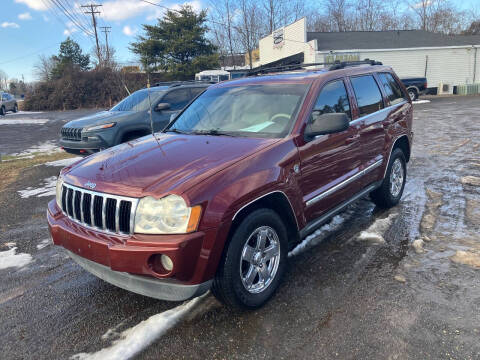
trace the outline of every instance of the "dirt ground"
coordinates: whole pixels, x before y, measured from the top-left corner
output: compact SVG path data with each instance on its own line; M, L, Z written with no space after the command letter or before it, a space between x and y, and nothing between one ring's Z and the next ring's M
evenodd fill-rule
M59 129L65 120L80 116L82 112L23 114L5 117L9 119L48 119L45 123L0 125L0 154L9 161L0 163L0 175L19 156L46 156L41 160L17 166L18 174L0 190L0 346L2 359L95 359L118 359L132 357L143 359L243 359L247 358L304 359L480 359L480 97L431 98L431 103L415 104L414 143L412 158L408 166L408 180L401 204L387 211L377 209L367 198L359 201L322 228L290 257L290 269L279 291L265 307L256 311L237 313L222 306L209 294L183 304L159 301L133 294L108 284L84 271L49 242L45 214L47 202L53 198L55 177L68 160L54 150Z

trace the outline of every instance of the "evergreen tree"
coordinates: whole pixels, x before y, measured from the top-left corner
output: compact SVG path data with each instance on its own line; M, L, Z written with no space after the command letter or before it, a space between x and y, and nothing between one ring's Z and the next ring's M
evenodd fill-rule
M146 35L137 37L137 42L131 43L130 50L139 56L142 63L147 72L158 71L165 71L171 73L173 79L192 79L195 73L207 69L218 67L218 57L215 46L205 37L208 27L206 26L207 14L204 10L197 14L189 4L181 7L179 11L168 10L163 19L158 19L158 25L142 25Z
M88 70L90 61L88 54L84 55L78 43L77 43L68 37L66 40L61 43L60 48L59 54L53 57L53 61L56 63L52 70L52 78L61 78L65 73L67 71L71 72L74 69L78 69L82 71Z

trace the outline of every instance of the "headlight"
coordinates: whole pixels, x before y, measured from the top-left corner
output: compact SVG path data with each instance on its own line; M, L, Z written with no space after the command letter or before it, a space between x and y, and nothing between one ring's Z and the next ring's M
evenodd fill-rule
M201 206L188 207L181 196L174 195L170 195L157 200L152 197L145 197L140 200L136 210L134 232L148 234L174 234L194 232L197 228L201 213Z
M56 202L58 206L60 209L62 208L61 203L62 189L63 181L63 180L60 175L57 179L56 188Z
M83 130L86 131L92 131L97 130L110 128L114 126L115 126L116 123L114 121L113 123L109 123L100 125L93 126L84 128Z

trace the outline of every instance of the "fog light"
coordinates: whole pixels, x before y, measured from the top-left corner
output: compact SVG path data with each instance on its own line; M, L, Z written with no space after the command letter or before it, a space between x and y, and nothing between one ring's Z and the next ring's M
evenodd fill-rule
M170 271L168 272L172 271L173 267L173 262L169 256L162 254L161 257L161 263L165 270Z

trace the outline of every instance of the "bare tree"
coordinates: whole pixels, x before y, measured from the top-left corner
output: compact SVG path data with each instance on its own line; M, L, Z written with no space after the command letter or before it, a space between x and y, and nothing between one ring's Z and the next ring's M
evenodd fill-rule
M34 71L37 78L41 81L49 81L51 78L52 71L55 66L56 62L54 58L52 57L48 57L44 55L40 55L38 61L34 66Z
M248 56L250 69L254 66L252 60L253 54L253 50L256 48L261 37L261 28L262 26L260 10L255 0L239 0L239 8L237 11L239 14L239 21L235 24L234 28L238 33L241 44Z
M0 89L7 90L7 86L8 76L5 71L4 71L0 69Z
M225 0L215 1L211 0L211 6L212 10L209 16L212 18L211 29L214 37L214 41L222 55L226 56L228 54L230 55L232 64L235 64L234 55L237 51L237 35L234 28L234 17L236 9L234 7L232 0ZM222 22L217 21L221 19Z
M348 18L348 13L350 9L350 4L348 0L326 0L326 4L327 16L331 17L335 26L335 30L341 32L351 30L351 25L350 27L347 20Z
M447 34L458 33L464 28L466 27L468 22L466 13L458 10L449 0L409 0L409 6L410 8L416 16L418 21L418 27L424 31L439 32Z

